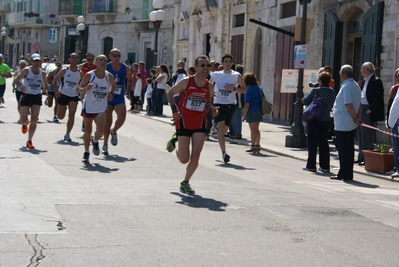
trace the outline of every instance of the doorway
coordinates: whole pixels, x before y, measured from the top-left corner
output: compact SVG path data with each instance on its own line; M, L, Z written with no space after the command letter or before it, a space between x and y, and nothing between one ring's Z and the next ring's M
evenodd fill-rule
M348 37L347 48L347 57L346 62L353 67L353 78L357 81L361 80L361 73L360 71L362 62L361 64L360 60L361 62L361 39L360 35L355 37Z

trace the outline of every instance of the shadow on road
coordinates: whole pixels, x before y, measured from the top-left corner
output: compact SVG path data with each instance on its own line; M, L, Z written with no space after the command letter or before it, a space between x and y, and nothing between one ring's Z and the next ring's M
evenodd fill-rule
M221 164L217 164L214 166L218 166L226 168L232 168L238 170L257 170L254 168L249 168L239 165L228 163L224 163L224 162L220 160L215 160Z
M54 120L48 120L47 118L46 122L48 123L57 124L65 124L65 122L59 122L61 121L57 122L52 121Z
M107 173L109 173L114 172L119 170L119 168L109 168L101 165L97 163L92 164L88 163L89 164L85 164L81 169L94 172Z
M31 149L27 149L26 147L22 147L18 149L22 152L28 152L32 154L38 155L42 153L46 153L49 151L45 150Z
M83 145L83 143L75 142L73 141L69 142L61 140L60 140L55 143L61 145L65 145L76 146Z
M135 158L129 158L116 155L106 155L100 160L107 160L107 161L111 160L118 163L122 163L130 161L132 162L138 160Z
M198 195L188 195L182 194L178 192L171 192L171 194L175 195L181 198L181 201L177 201L176 203L188 206L194 208L206 208L212 211L217 211L219 212L224 211L226 210L222 207L227 207L228 204L223 202L208 198L203 198L202 196Z
M379 188L379 186L377 185L370 184L357 181L353 180L351 181L344 181L344 183L355 186L369 188Z

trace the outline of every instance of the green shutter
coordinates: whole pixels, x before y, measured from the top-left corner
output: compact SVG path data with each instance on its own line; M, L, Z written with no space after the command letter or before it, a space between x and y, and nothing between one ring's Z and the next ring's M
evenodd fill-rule
M148 0L143 0L142 16L142 19L148 19L149 14L148 11Z
M40 14L41 13L40 10L40 0L37 0L37 12L35 12Z
M83 0L75 0L74 3L74 14L77 15L81 15L83 14L82 10L83 12Z
M380 61L381 47L382 31L383 17L384 1L378 3L373 6L367 11L363 17L363 30L361 48L361 65L365 62L371 62L375 65L376 69L376 74L379 75Z

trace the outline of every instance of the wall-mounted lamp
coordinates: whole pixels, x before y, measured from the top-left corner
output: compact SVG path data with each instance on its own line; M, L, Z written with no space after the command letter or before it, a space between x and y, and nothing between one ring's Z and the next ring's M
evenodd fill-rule
M128 14L132 13L131 12L131 11L130 7L126 7L125 9L125 13Z

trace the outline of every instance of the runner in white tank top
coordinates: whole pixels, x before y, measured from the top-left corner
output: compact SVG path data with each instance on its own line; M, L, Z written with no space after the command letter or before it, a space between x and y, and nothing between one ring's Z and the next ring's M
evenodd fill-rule
M57 109L57 116L60 121L65 117L68 106L68 120L66 124L66 132L64 136L64 141L71 142L70 134L74 125L75 119L75 115L79 99L78 94L78 84L84 76L78 68L78 64L79 58L76 53L71 53L68 60L70 64L68 68L60 70L56 76L53 81L53 88L55 92L55 96L57 99L58 106ZM57 87L57 85L61 80L61 86Z
M22 70L20 74L14 79L15 84L19 87L24 94L20 100L21 109L20 107L20 121L22 125L21 131L24 135L28 132L28 140L26 143L26 147L29 149L33 149L35 148L32 142L33 136L36 130L38 117L40 112L40 107L42 104L42 90L47 90L48 86L45 72L41 68L41 59L40 55L35 53L31 57L31 66ZM28 122L29 124L28 115L29 111L31 115L30 120L30 126L28 130ZM21 84L21 79L23 81Z
M103 136L104 132L106 116L105 111L107 107L107 101L111 101L113 97L113 93L116 88L115 80L113 75L106 71L107 57L104 55L100 55L96 57L96 63L97 69L86 73L79 87L79 93L85 93L85 97L83 101L83 107L82 111L84 120L85 130L83 138L85 151L83 155L82 162L89 163L89 155L90 157L89 147L91 142L93 146L93 153L98 156L100 152L98 140ZM92 132L92 126L93 120L97 127L93 137L91 136Z

